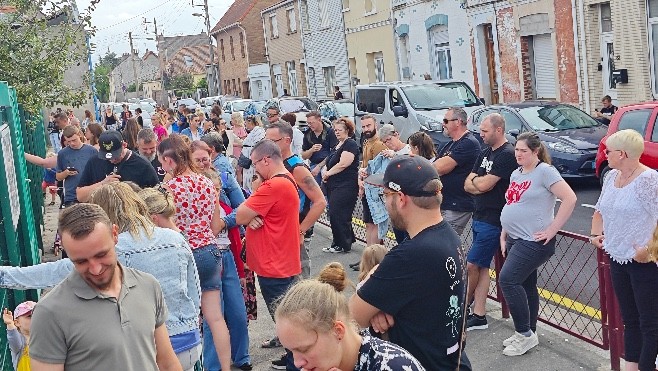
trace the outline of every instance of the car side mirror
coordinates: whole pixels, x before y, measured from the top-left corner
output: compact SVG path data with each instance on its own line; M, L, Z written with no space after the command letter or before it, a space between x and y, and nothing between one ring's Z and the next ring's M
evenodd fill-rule
M408 111L405 106L393 106L392 108L393 114L395 117L399 117L401 116L407 118L408 116Z
M485 105L486 105L486 103L485 98L481 97L479 99L482 104Z
M516 138L520 133L521 132L517 129L512 129L508 131L508 134Z

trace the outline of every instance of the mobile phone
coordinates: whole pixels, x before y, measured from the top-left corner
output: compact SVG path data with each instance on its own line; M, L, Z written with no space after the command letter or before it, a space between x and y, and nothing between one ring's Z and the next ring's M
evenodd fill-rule
M77 169L74 167L69 166L68 168L67 166L67 170L72 171L76 171L77 173Z

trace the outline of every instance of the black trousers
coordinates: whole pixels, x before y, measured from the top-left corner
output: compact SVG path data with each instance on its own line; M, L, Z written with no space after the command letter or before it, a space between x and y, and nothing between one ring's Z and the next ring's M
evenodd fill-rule
M358 196L358 184L354 178L354 182L334 184L328 183L326 189L327 189L328 203L329 208L328 212L333 238L333 246L339 247L345 251L350 251L352 244L356 241L352 226L352 217L356 204Z

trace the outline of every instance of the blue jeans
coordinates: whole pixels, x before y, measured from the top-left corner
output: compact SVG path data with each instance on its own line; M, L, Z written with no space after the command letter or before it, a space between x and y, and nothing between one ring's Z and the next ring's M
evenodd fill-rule
M499 282L513 319L516 333L525 333L531 330L535 333L539 308L539 297L537 287L537 269L554 255L556 241L554 237L547 245L543 245L543 241L537 242L508 238L506 244L506 259L500 274Z
M283 297L290 288L297 280L297 276L285 278L271 278L260 276L258 276L258 280L261 290L262 295L272 319L274 319L274 315L276 308L276 304L279 298ZM298 370L294 365L293 353L286 349L287 361L287 371L294 371Z
M249 352L249 341L246 310L241 287L233 255L230 250L219 250L221 254L221 263L222 268L221 281L221 298L222 310L230 333L231 353L231 359L236 366L241 366L251 362ZM205 320L203 322L203 358L204 368L209 371L219 371L221 367L214 344L212 334Z
M472 224L473 240L471 248L468 253L467 257L467 261L482 268L489 268L494 255L500 248L500 241L501 227L477 220L473 219Z
M637 362L640 370L654 370L656 357L658 350L658 292L656 288L658 284L658 268L655 263L639 263L635 261L624 264L620 264L611 259L610 268L611 278L618 301L624 325L625 360L629 362Z

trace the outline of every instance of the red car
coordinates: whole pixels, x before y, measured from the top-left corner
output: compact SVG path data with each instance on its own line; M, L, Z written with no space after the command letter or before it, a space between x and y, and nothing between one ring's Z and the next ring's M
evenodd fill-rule
M658 125L656 122L658 119L658 102L647 102L625 106L619 109L612 118L606 135L600 142L596 158L596 174L602 183L606 173L610 170L605 153L606 147L605 142L608 137L619 130L628 129L633 129L642 134L645 140L645 148L639 162L653 169L658 169Z

